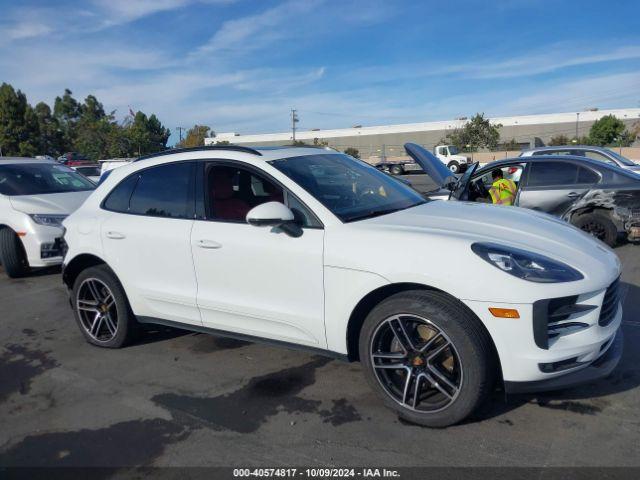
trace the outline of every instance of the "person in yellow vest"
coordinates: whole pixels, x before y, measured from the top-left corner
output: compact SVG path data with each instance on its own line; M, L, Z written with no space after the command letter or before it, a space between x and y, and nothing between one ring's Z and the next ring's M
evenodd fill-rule
M493 184L489 191L493 205L494 204L513 206L517 191L517 186L514 181L510 180L504 178L503 173L501 169L497 169L492 171Z

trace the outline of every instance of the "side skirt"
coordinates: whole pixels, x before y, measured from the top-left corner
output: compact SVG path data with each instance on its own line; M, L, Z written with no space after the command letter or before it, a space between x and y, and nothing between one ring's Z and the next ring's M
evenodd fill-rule
M238 340L271 345L328 357L347 362L351 361L346 354L319 348L302 345L289 342L271 339L211 328L195 325L182 323L153 317L137 316L137 321L142 324L155 324L162 325L174 328L230 338Z

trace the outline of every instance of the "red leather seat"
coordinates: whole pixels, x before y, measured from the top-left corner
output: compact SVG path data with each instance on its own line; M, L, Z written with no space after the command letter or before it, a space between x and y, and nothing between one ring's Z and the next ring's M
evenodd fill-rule
M251 207L245 202L234 197L233 183L230 171L220 168L212 172L213 176L211 198L213 198L213 213L216 218L221 220L244 221Z

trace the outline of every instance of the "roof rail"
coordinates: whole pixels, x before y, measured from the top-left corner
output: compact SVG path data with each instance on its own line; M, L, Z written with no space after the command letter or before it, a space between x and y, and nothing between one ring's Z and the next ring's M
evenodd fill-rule
M168 149L164 151L138 157L134 162L144 160L161 156L182 153L198 151L212 151L219 150L236 151L248 153L260 156L263 156L258 150L248 147L233 145L209 145L205 146L191 147L186 148Z

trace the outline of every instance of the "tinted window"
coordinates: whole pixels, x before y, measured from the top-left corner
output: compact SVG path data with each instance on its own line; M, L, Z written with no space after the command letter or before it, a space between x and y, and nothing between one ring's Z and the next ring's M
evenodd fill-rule
M77 167L76 170L77 171L82 174L86 176L100 176L101 172L100 168L91 166L92 167Z
M571 152L573 151L567 150L544 150L537 152L534 154L539 155L570 155L575 154Z
M234 166L214 165L207 170L207 194L208 201L207 210L209 218L224 221L245 222L247 213L254 207L263 203L274 201L284 203L284 192L279 186L250 170Z
M190 218L193 208L192 195L193 185L192 178L193 162L183 162L179 163L168 164L150 168L142 171L130 201L129 213L153 216L176 218Z
M600 179L599 175L593 171L587 168L579 167L578 178L577 183L582 184L591 184L598 183Z
M39 163L26 163L24 164L10 164L0 166L0 194L12 196L17 195L25 195L48 194L93 190L95 186L92 182L68 167L59 164Z
M107 197L104 203L104 208L108 210L119 212L128 212L130 199L139 177L137 173L130 176L115 187Z
M583 154L589 158L603 162L613 165L617 165L614 161L602 154L598 152L592 151L585 151Z
M575 184L577 179L578 169L577 165L571 163L557 162L533 162L531 165L531 170L529 174L528 186L558 186Z

